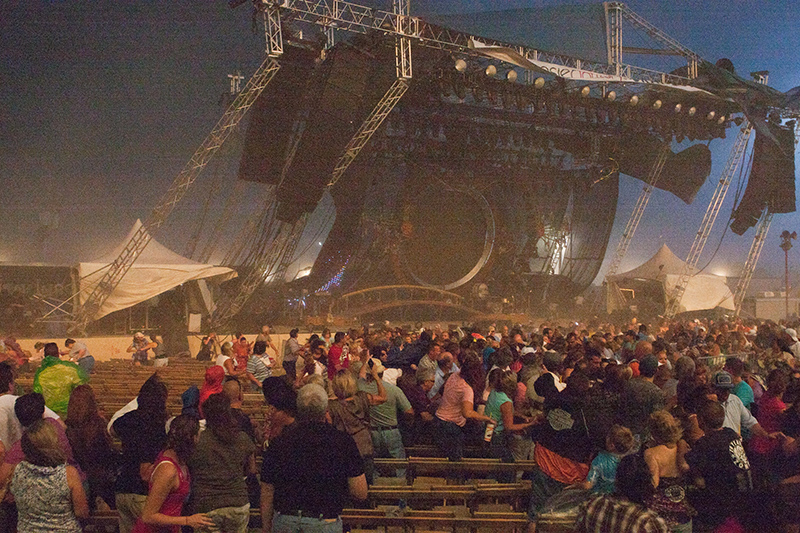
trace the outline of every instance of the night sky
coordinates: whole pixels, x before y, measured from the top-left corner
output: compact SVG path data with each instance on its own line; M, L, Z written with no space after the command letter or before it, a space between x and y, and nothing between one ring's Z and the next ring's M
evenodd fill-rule
M3 1L0 11L0 184L0 261L69 264L96 257L120 241L137 218L145 218L222 113L219 97L229 89L227 75L239 70L248 77L262 60L264 45L262 30L252 31L249 5L231 11L225 1L47 1ZM782 91L800 85L800 33L800 8L791 0L678 1L632 0L628 4L645 18L712 62L721 57L731 58L741 76L757 70L770 70L770 85ZM711 142L715 168L692 206L656 189L622 268L629 269L652 255L664 241L680 257L685 257L726 160L736 129L729 129L727 139ZM181 254L201 215L208 191L216 182L222 191L210 205L211 213L221 210L222 199L233 186L236 155L232 153L207 169L157 238ZM412 0L417 11L468 11L486 7L556 6L553 0L501 1ZM740 237L728 231L708 270L735 275L749 248L752 230ZM759 265L778 273L784 264L778 236L783 229L800 231L800 214L776 215ZM623 176L617 218L606 258L610 257L641 189L641 182ZM247 185L242 190L233 224L242 224L264 198L259 186ZM704 266L718 246L732 207L732 187L700 262ZM317 245L319 226L332 217L330 206L322 206L309 231L307 246ZM800 266L799 245L789 255L794 266Z

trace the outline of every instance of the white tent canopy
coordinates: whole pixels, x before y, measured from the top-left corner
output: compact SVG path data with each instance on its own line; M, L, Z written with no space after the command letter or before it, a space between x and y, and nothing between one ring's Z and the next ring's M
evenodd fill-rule
M200 263L177 254L152 238L136 261L101 307L99 311L92 319L96 320L110 313L133 306L189 281L213 278L218 283L237 276L236 272L229 268ZM81 262L76 266L78 281L78 302L82 305L86 299L108 269L142 225L138 219L123 241L110 252L91 261Z
M627 281L639 280L644 281L656 281L662 284L666 296L669 297L672 293L687 265L684 261L674 255L668 247L664 244L648 261L631 270L608 278L609 290L625 286ZM698 274L698 269L694 268L690 270L691 276L680 304L679 312L710 310L718 307L729 309L735 309L733 294L727 285L725 277L703 272ZM608 305L608 310L613 311L620 308L620 303L609 294Z

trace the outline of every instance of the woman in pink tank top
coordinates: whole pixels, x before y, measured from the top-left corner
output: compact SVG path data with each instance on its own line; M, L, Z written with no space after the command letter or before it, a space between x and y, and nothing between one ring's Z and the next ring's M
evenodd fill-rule
M196 514L189 516L181 516L183 505L190 493L190 478L186 463L197 442L199 431L199 424L196 418L189 415L180 415L172 421L165 450L160 454L154 463L149 483L149 492L141 515L131 533L180 533L181 526L186 525L195 528L214 525L206 514Z

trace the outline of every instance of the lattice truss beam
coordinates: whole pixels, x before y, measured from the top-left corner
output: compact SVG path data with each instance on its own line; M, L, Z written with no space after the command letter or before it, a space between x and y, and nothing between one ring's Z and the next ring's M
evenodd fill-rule
M680 304L689 282L699 262L700 257L719 213L730 185L740 164L744 164L744 160L747 147L752 131L752 126L749 122L745 122L736 138L732 151L721 174L716 188L700 226L696 234L686 260L684 268L668 300L666 314L667 318L671 318L680 312Z
M75 313L74 331L82 332L98 313L102 305L118 285L150 241L154 231L161 227L205 167L222 145L264 89L274 77L281 66L272 58L267 57L243 89L231 103L215 126L178 175L146 221L133 236L116 260L112 264Z
M419 18L393 12L380 10L343 0L284 0L279 6L288 16L296 20L326 27L333 26L340 30L361 33L376 30L388 35L410 38L414 42L427 47L480 56L473 46L475 39L489 46L511 48L526 58L551 64L548 68L555 72L560 68L578 69L601 75L612 76L623 76L640 83L662 83L676 85L688 85L691 80L687 77L670 74L622 63L610 64L581 60L565 55L537 50L532 48L476 36L427 23ZM599 78L593 81L603 81Z
M739 316L741 312L743 303L768 234L772 221L773 215L766 206L756 227L756 231L748 255L747 259L740 274L734 294L735 312L735 316Z

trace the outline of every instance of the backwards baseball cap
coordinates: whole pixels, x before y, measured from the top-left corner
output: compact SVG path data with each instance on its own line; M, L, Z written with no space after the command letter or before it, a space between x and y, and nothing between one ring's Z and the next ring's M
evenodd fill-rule
M653 355L648 355L639 360L639 370L640 374L644 376L649 378L654 376L657 370L658 366L658 359Z
M548 371L553 372L557 371L562 362L562 358L560 354L554 351L546 351L544 354L542 364L546 367Z
M731 374L724 370L718 372L713 375L712 380L712 385L719 388L726 389L732 389L734 385L733 384Z

